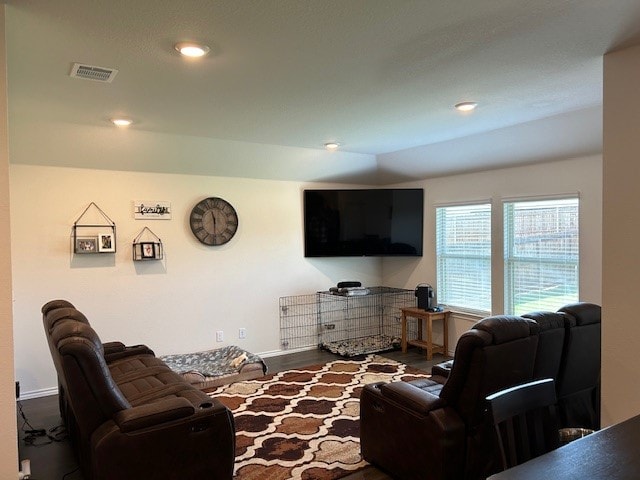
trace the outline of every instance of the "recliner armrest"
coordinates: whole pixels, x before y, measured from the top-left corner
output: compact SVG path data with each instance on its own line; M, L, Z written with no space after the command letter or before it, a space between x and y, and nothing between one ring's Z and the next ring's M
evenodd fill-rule
M116 413L113 418L115 422L123 433L129 432L153 426L191 416L195 413L195 408L186 398L180 397L172 397L163 400L122 410Z
M155 356L155 353L145 345L126 346L122 343L116 341L103 344L105 361L109 363L119 359L125 358L137 355L150 355Z
M383 396L403 406L422 414L427 414L431 411L445 406L446 402L438 396L430 393L407 382L394 382L378 385Z
M119 341L114 341L110 342L107 342L103 343L103 346L105 354L112 353L120 351L122 351L126 348L124 343L123 343Z
M453 360L450 360L434 365L431 370L432 376L439 376L444 378L448 378L451 371L453 367Z

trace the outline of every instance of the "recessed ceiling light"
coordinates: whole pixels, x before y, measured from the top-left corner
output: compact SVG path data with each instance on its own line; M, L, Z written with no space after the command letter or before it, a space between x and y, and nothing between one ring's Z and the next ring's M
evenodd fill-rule
M479 105L475 102L461 102L453 106L458 110L464 112L468 112L473 110Z
M132 124L134 122L130 119L126 118L113 118L109 120L115 125L119 127L126 127Z
M340 146L340 144L336 142L329 142L324 144L325 149L328 150L332 151L337 150Z
M175 45L175 49L180 53L185 56L192 57L201 57L207 54L210 50L209 46L199 44L192 42L182 42Z

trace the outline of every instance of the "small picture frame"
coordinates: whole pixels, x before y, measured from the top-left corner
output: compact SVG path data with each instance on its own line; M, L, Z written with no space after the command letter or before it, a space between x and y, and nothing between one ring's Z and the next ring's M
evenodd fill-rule
M75 253L82 254L94 253L98 252L98 239L95 237L77 237L75 240Z
M98 252L115 252L115 237L113 233L109 233L105 234L99 234L98 239Z
M152 242L142 242L141 244L140 242L141 253L141 257L144 259L156 259L155 244Z

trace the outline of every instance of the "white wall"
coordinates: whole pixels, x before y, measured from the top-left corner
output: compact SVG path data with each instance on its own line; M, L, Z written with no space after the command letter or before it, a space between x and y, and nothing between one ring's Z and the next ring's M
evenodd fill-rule
M10 165L12 249L14 290L15 367L25 395L46 393L56 385L55 373L42 328L40 306L53 298L67 299L86 315L104 341L117 339L129 344L144 343L153 348L158 355L215 348L234 343L258 354L279 350L279 297L304 294L326 289L344 279L357 279L368 285L380 284L381 260L376 258L332 259L305 259L303 255L302 192L304 183L170 174L108 171L19 165ZM194 204L208 196L221 196L235 207L239 216L239 231L228 244L220 247L205 247L191 233L187 220ZM71 255L70 236L72 224L92 200L117 224L117 254ZM131 242L145 225L162 239L166 254L163 262L132 262ZM164 200L172 202L173 220L142 221L133 219L133 200ZM215 330L224 330L225 343L215 343ZM247 340L238 340L238 327L247 328Z
M640 150L640 98L638 94L638 79L640 75L640 46L604 55L604 139L603 162L603 311L602 418L605 425L616 423L640 413L640 357L638 353L638 340L640 333L637 296L640 289L640 257L638 248L640 235L640 210L638 206L640 179L640 163L638 158Z
M14 353L11 290L10 214L9 193L9 169L7 127L7 104L5 42L5 6L0 4L0 426L0 478L8 479L17 477L17 436L14 379Z
M492 201L492 226L495 232L502 232L502 200L523 197L576 193L580 194L580 300L601 304L602 277L602 160L599 155L561 161L438 178L403 185L425 188L425 206L424 255L419 262L399 258L386 258L383 262L383 283L413 288L422 282L436 286L435 242L435 205L459 202ZM495 235L492 256L492 281L493 287L492 314L503 313L503 301L502 290L495 287L503 284L502 235ZM455 317L449 332L449 349L452 354L458 336L468 330L477 318L465 315Z
M366 285L385 285L412 289L421 282L435 283L435 204L509 197L581 192L581 300L601 302L601 159L597 156L543 164L448 177L407 184L425 188L425 256L421 258L384 258L304 259L303 254L302 193L306 185L296 182L153 173L123 172L21 165L10 166L16 375L28 396L51 392L55 385L55 374L41 324L40 305L53 298L67 298L84 312L104 340L120 339L126 343L146 343L159 354L195 351L233 343L262 354L280 350L278 297L322 291L342 279L358 279ZM229 244L216 248L201 246L189 231L188 218L191 207L206 196L221 196L235 206L241 219L238 232ZM73 257L69 239L73 222L91 201L96 202L117 224L118 252L114 255ZM147 225L162 239L167 254L164 263L131 261L131 240ZM133 203L133 199L166 200L172 202L173 220L139 221L133 219ZM457 317L450 328L451 352L459 335L468 329L477 318ZM247 340L237 340L238 327L248 328ZM225 331L225 343L215 343L215 330ZM493 311L501 312L501 302L496 302ZM500 254L494 261L500 266Z

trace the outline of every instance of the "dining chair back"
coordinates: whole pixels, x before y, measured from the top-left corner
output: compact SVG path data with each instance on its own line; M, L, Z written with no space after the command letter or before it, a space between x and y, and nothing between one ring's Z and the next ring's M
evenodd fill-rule
M489 422L493 423L496 434L496 438L502 461L503 471L559 447L558 426L556 411L556 393L553 379L542 379L513 387L495 393L486 397Z

